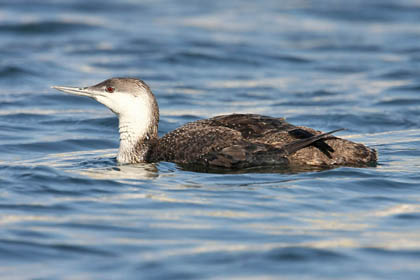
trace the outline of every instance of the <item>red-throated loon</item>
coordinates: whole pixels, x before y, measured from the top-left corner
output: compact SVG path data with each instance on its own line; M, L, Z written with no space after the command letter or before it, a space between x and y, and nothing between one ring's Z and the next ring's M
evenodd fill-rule
M377 160L377 154L375 150L354 142L331 136L336 130L326 133L322 133L306 127L295 126L287 122L282 118L276 118L253 114L235 114L218 116L208 119L194 121L172 131L160 138L158 136L159 109L154 95L147 84L139 79L129 78L111 78L93 86L85 87L70 87L54 86L53 88L71 94L90 97L103 104L118 116L119 120L120 145L117 158L118 163L123 164L164 161L210 168L222 168L233 169L268 166L364 166L375 164Z

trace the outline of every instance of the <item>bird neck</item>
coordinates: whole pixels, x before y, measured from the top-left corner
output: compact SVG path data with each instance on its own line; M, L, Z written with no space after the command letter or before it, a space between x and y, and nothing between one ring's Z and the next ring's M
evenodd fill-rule
M136 116L122 115L119 119L120 146L117 158L118 163L123 164L146 162L148 161L148 156L154 143L156 142L158 137L157 134L158 126L157 121L153 119L153 116L144 118L146 116Z

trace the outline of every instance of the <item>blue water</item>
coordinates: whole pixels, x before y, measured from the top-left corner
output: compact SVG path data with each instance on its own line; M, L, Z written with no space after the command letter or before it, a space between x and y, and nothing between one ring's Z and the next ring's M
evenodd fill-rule
M420 0L324 1L247 1L243 0L191 1L102 1L12 1L0 0L0 279L420 279ZM366 144L379 151L378 167L238 174L210 174L187 171L171 163L118 166L115 161L118 144L117 120L109 110L91 100L54 91L51 85L88 86L113 76L132 76L145 80L156 94L161 110L159 133L163 134L189 121L224 113L245 112L286 117L289 122L325 131L346 127L338 136Z

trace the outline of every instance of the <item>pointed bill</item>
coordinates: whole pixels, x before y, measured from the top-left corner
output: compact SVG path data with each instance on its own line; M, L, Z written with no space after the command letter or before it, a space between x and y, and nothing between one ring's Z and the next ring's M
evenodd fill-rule
M60 91L74 95L83 96L92 97L95 95L95 91L92 90L88 88L71 87L57 86L53 86L51 87Z

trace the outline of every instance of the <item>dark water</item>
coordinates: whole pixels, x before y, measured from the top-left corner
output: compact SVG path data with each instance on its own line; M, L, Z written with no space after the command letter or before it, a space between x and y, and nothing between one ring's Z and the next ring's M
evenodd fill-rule
M420 1L410 0L338 1L169 1L2 1L0 8L0 279L420 279ZM105 107L87 99L66 95L49 88L53 85L84 86L99 82L112 76L135 76L148 82L157 96L161 110L161 134L189 121L229 112L247 112L286 117L290 122L326 131L342 127L348 128L340 136L367 144L379 151L379 165L375 168L344 168L296 173L234 174L209 174L186 171L171 163L149 165L117 166L114 160L118 145L117 120Z

